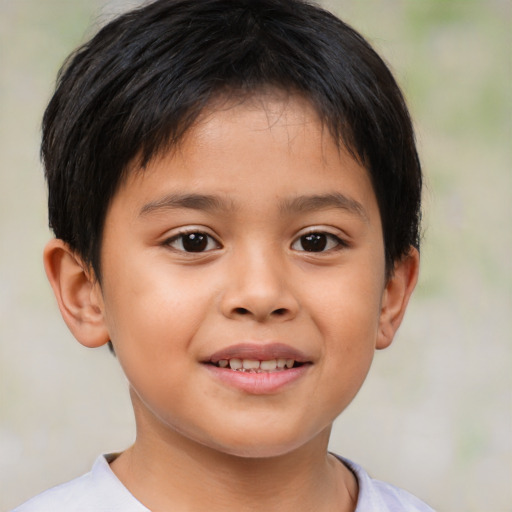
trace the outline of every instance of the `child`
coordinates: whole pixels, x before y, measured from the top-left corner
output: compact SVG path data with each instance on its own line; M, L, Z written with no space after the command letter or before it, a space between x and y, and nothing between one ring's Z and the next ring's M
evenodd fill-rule
M49 190L49 218L56 237L46 245L44 265L65 322L79 342L90 348L110 344L128 378L137 428L136 442L123 453L100 456L89 474L50 490L19 507L16 511L269 511L427 511L432 509L406 492L370 478L360 466L326 451L333 420L347 407L364 381L375 349L387 348L399 326L418 276L421 175L410 119L401 94L387 67L360 35L328 12L299 0L159 0L113 20L68 60L44 117L42 150Z

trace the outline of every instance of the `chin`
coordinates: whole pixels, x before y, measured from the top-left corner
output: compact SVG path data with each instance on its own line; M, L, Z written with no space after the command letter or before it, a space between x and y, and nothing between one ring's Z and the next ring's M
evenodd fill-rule
M283 456L293 451L297 447L283 446L258 446L242 446L232 447L224 452L227 454L236 457L247 459L263 459Z
M288 434L271 429L267 429L264 433L258 433L246 431L243 436L238 435L232 437L224 443L218 442L210 446L214 449L231 456L248 459L260 459L284 456L298 449L307 444L314 438L319 436L306 437Z
M268 446L264 447L258 446L249 447L246 446L242 447L231 447L222 449L223 454L229 457L232 457L249 461L252 460L259 460L283 457L293 452L295 448L289 447L276 447Z

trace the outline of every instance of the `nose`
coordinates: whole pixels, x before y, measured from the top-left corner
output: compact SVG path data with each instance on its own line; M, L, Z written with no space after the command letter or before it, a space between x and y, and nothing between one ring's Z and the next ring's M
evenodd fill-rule
M295 318L299 310L299 303L293 291L290 273L282 257L274 254L270 251L248 251L241 254L235 255L227 271L226 284L221 301L222 313L227 317L233 319L251 319L258 322L281 321L287 321Z

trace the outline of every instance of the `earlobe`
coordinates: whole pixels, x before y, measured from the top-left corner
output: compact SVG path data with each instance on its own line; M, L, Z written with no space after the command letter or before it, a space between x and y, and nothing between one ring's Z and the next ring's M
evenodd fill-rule
M44 264L46 273L57 300L60 311L65 322L72 333L81 344L88 347L98 347L109 342L109 335L105 324L103 304L100 287L79 256L64 242L58 239L52 239L46 246L44 252Z
M408 302L411 296L417 282L419 270L419 254L417 249L411 248L409 254L404 258L396 263L393 274L389 279L387 283L383 294L376 349L383 349L389 346L393 340L395 334L401 323L407 307Z

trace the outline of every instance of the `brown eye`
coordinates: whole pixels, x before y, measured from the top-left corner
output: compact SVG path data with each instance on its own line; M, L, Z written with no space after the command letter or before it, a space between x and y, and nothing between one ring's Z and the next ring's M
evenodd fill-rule
M182 236L182 244L185 251L190 252L200 252L204 251L207 247L208 243L208 236L202 233L191 233Z
M322 233L310 233L312 234L305 235L300 238L300 242L301 246L305 251L310 252L320 252L324 250L327 245L327 236Z
M219 248L219 244L209 235L203 232L192 232L188 233L183 233L176 236L165 243L174 249L185 252L194 253L199 253Z
M328 233L318 232L313 232L300 236L292 245L292 249L300 251L311 252L324 252L342 246L346 245L341 239L334 235Z

